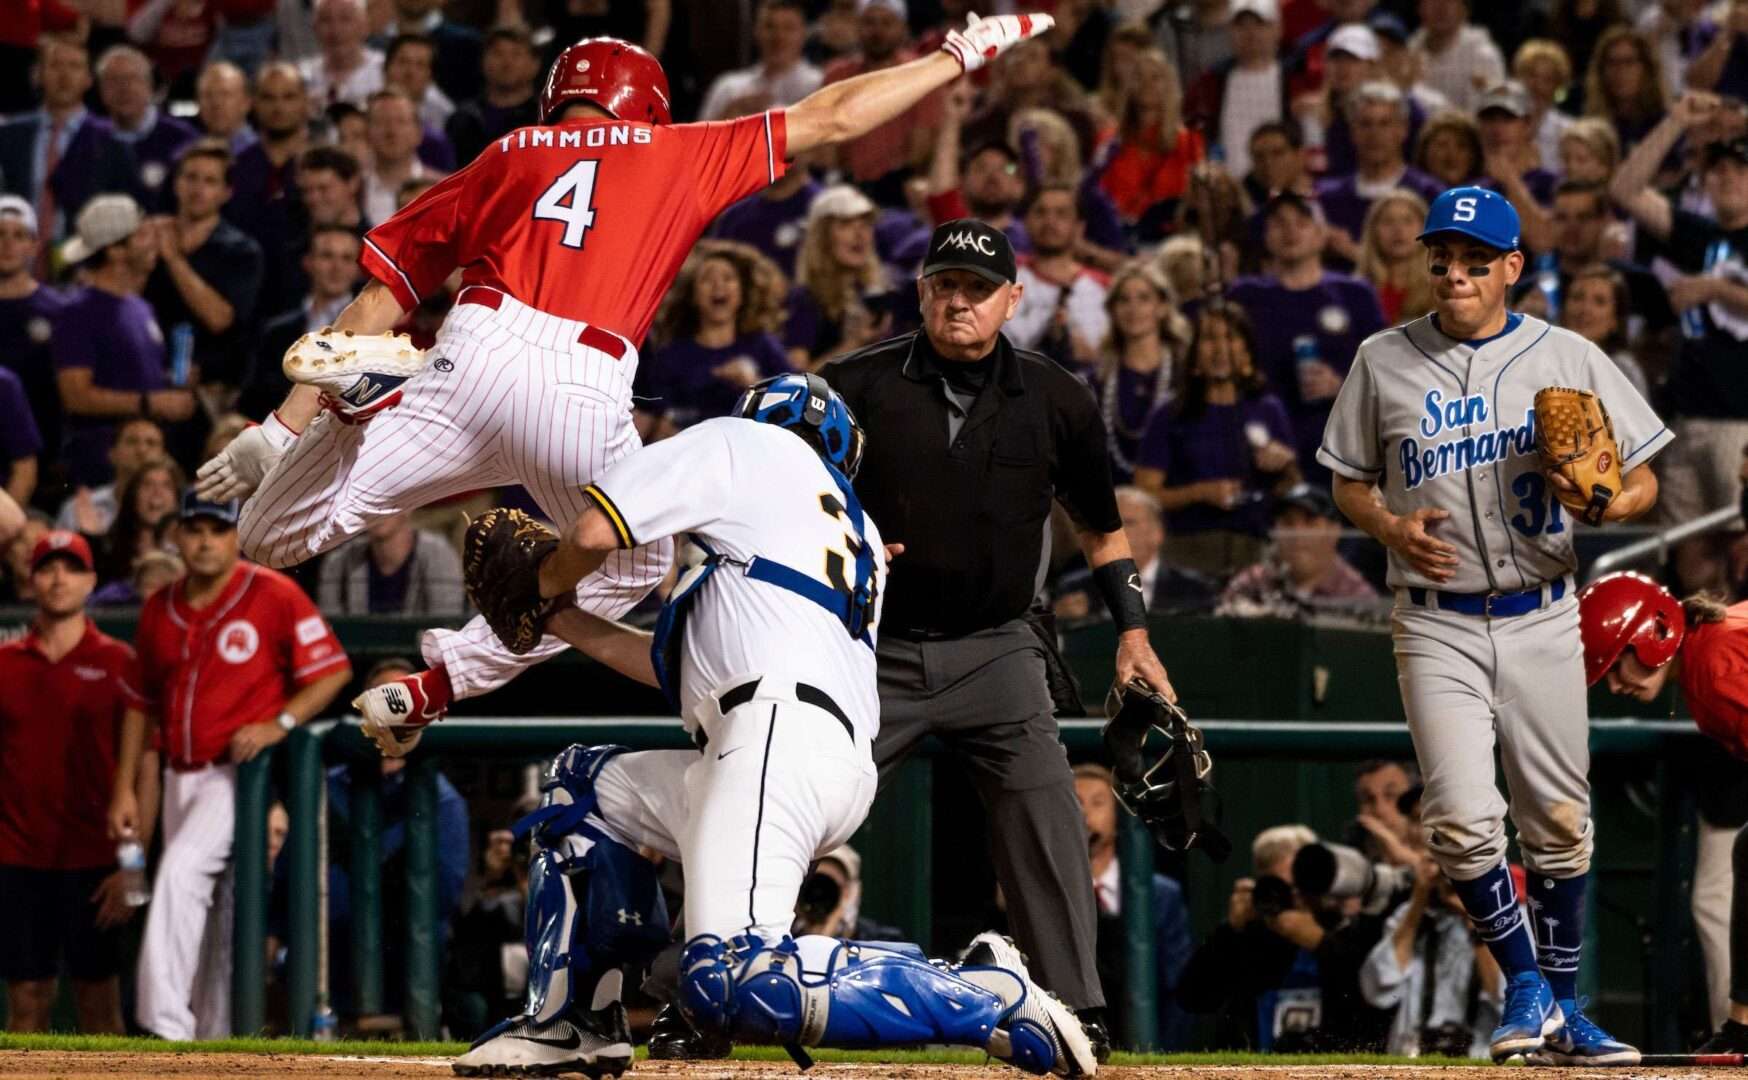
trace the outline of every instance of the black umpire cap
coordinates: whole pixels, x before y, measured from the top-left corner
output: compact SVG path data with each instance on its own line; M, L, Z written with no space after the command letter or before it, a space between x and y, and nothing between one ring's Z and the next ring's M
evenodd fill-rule
M1010 242L1002 231L978 219L962 218L946 222L936 227L931 236L928 253L920 275L925 278L941 271L957 269L972 272L999 286L1016 281L1016 261Z

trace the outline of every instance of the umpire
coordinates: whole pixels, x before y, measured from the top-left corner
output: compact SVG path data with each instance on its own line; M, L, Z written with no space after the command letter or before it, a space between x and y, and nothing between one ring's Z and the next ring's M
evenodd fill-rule
M1102 1061L1110 1049L1095 961L1096 911L1083 822L1066 754L1058 738L1048 664L1055 663L1054 645L1028 618L1046 566L1052 499L1065 505L1097 587L1118 626L1117 678L1137 677L1174 699L1165 670L1149 645L1140 582L1115 502L1101 414L1087 386L1044 355L1015 348L1001 331L1022 300L1012 248L1001 230L962 218L935 228L918 284L924 328L871 346L829 364L821 373L849 404L869 437L856 488L867 512L904 551L889 575L878 639L881 729L873 751L883 785L924 736L937 735L968 763L990 820L994 863L1016 935L1037 980L1082 1014Z

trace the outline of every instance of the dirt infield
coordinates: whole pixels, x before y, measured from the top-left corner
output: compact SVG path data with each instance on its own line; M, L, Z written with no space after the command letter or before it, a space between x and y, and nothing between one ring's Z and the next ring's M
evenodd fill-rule
M430 1080L451 1076L447 1059L336 1057L285 1054L125 1053L20 1050L0 1052L0 1077L66 1080L109 1080L116 1077L214 1078L218 1080L277 1080L289 1077L415 1078ZM1491 1066L1455 1067L1382 1065L1246 1066L1107 1067L1099 1074L1112 1080L1393 1080L1401 1076L1418 1080L1501 1080L1502 1072ZM820 1063L805 1075L811 1080L1015 1080L1024 1074L1002 1066L841 1063ZM744 1061L689 1063L639 1061L627 1077L685 1077L691 1080L793 1080L802 1074L789 1062ZM1742 1070L1691 1069L1621 1069L1604 1072L1608 1080L1649 1077L1725 1076ZM1523 1080L1596 1080L1596 1070L1537 1069L1521 1074Z

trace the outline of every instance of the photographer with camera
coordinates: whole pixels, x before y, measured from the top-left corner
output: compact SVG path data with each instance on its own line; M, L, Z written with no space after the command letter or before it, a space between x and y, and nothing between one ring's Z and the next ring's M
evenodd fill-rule
M1459 897L1429 856L1413 868L1414 880L1410 897L1386 918L1382 936L1360 969L1360 985L1368 1005L1396 1012L1385 1052L1403 1056L1489 1057L1489 1033L1499 1022L1503 996L1502 972L1485 944L1473 931Z
M1261 832L1252 843L1253 877L1235 882L1226 920L1193 953L1179 987L1179 1001L1188 1011L1217 1014L1214 1047L1287 1052L1375 1051L1382 1048L1391 1014L1370 1007L1360 993L1359 969L1382 933L1383 915L1404 895L1399 877L1352 849L1318 842L1315 832L1302 825L1280 825Z
M861 856L846 843L820 857L798 891L792 936L817 935L867 941L904 941L909 939L903 930L874 922L862 916L860 906L862 893Z

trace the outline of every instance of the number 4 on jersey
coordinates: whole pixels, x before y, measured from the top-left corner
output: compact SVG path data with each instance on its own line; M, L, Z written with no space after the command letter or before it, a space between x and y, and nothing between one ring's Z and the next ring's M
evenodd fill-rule
M599 162L594 160L582 160L577 162L546 189L536 202L533 213L534 219L560 221L566 226L559 243L570 248L583 249L585 233L592 227L595 215L592 199Z

